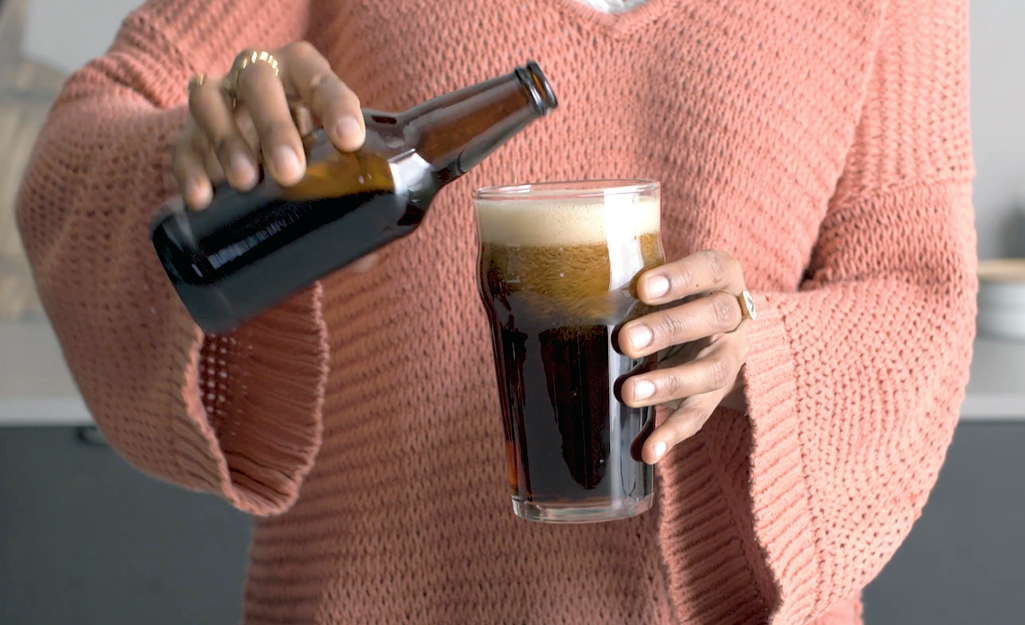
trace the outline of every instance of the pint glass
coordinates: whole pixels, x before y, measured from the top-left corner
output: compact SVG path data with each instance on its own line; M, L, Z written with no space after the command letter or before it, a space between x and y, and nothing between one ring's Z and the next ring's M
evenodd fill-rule
M484 188L474 194L479 237L479 290L490 321L505 434L509 481L515 514L536 521L571 523L606 521L630 517L649 509L652 501L653 468L640 459L640 447L653 426L654 408L631 408L618 399L618 387L629 374L652 367L655 356L635 360L620 353L615 341L618 326L650 311L636 299L635 281L644 270L663 264L658 182L643 180L604 180Z

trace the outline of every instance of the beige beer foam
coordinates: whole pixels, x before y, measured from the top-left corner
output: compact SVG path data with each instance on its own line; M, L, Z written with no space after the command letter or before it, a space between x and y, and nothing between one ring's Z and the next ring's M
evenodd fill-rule
M658 198L612 193L603 198L527 199L475 200L481 242L496 244L532 246L599 244L635 239L646 234L658 234L660 225L660 204Z

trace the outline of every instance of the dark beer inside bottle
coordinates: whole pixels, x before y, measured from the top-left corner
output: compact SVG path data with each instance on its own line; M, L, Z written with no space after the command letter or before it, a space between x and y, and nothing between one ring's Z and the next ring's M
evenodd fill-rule
M640 445L653 426L653 408L631 408L618 400L616 384L636 370L653 367L652 358L633 359L623 355L613 346L614 331L625 321L649 312L632 294L633 280L645 269L662 264L657 184L601 181L576 185L548 185L480 191L476 199L480 237L480 292L490 317L505 435L510 484L515 511L523 518L553 522L586 522L630 517L651 507L652 468L639 458Z
M253 191L238 192L223 184L217 185L211 205L204 211L185 210L181 197L170 201L158 214L151 233L155 251L186 309L206 333L221 333L235 329L315 281L410 233L418 227L440 189L467 172L511 137L557 106L556 98L536 63L530 62L510 73L437 97L399 114L363 110L367 140L356 153L341 153L332 146L322 129L305 137L308 167L301 182L285 189L266 176Z

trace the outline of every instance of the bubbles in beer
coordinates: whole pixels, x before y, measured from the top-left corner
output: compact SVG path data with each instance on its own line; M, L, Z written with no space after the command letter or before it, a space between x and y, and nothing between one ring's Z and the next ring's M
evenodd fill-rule
M478 222L482 244L482 271L487 271L492 291L522 301L543 324L554 326L572 326L584 323L612 323L624 317L635 303L630 294L631 283L641 271L661 263L662 253L659 235L659 205L657 199L628 196L611 196L604 198L553 202L541 200L478 201Z

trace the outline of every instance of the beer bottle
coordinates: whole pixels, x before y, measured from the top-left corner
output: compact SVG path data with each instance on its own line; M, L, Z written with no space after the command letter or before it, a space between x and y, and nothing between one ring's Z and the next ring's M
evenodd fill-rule
M366 141L361 149L350 154L337 151L321 129L304 138L308 167L304 177L296 186L282 187L266 176L255 189L243 193L223 184L217 185L210 207L198 212L187 210L179 197L166 205L155 221L150 235L160 261L188 312L203 330L212 334L231 330L308 285L418 228L438 191L467 172L513 135L557 106L556 97L537 64L532 61L509 74L441 96L398 114L364 110Z

